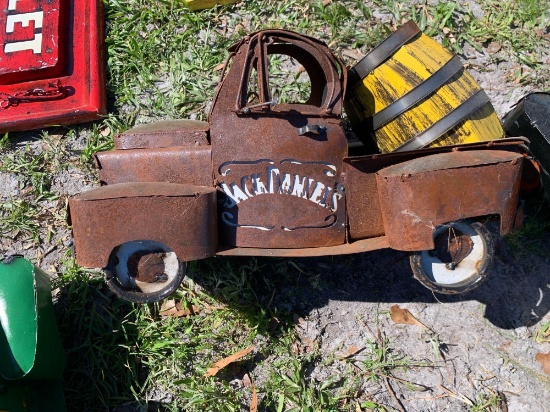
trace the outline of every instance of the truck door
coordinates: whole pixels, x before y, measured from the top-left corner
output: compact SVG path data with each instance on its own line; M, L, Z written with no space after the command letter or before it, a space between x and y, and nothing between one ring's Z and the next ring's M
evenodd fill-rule
M293 248L330 246L345 243L346 232L345 193L341 161L347 154L347 142L340 123L345 70L324 44L314 39L283 30L269 30L250 35L230 50L232 54L231 65L217 92L210 115L213 164L219 199L219 225L221 242L229 246L272 248ZM278 56L282 56L296 62L309 77L309 96L301 101L279 101L272 80L275 76L275 69L269 62ZM292 69L283 65L283 71Z
M104 65L102 57L103 29L101 0L0 0L0 132L23 130L58 124L72 123L94 119L105 110L104 87Z

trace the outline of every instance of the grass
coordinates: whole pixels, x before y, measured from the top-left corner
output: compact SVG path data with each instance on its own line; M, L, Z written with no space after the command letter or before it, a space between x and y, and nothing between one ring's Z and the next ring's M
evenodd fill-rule
M527 200L525 205L526 217L523 223L523 227L507 236L506 241L518 258L524 253L528 252L543 256L550 256L550 250L548 250L548 240L550 233L550 216L546 202L539 198L533 198Z
M287 286L305 285L315 291L328 287L316 271L296 260L264 261L253 259L214 259L191 264L187 279L174 298L200 309L195 315L178 318L161 317L159 305L142 306L129 304L117 299L105 286L101 274L77 267L68 248L56 260L56 306L59 324L69 361L64 377L67 404L70 411L248 411L253 389L243 384L242 376L249 375L259 395L259 411L395 411L396 401L374 395L386 392L388 383L396 388L410 384L399 379L399 372L426 365L392 348L392 343L378 335L365 340L364 356L347 359L322 356L317 345L306 346L297 334L294 318L300 296L290 296ZM248 0L240 4L191 13L182 6L181 0L105 0L109 116L95 123L46 131L0 135L0 173L12 179L21 191L19 198L0 198L0 237L21 250L49 246L60 239L51 230L68 236L69 229L64 220L67 194L55 185L60 175L78 169L86 181L95 182L93 159L95 152L112 149L114 135L137 124L165 118L207 119L209 105L220 76L219 65L228 57L227 48L247 33L268 27L292 29L324 40L350 66L355 60L348 56L366 53L406 19L413 18L425 32L440 39L446 47L461 53L467 43L480 50L491 42L501 42L503 47L494 59L511 59L531 74L525 82L544 82L538 74L547 70L540 58L548 43L538 34L548 26L548 4L535 0L480 1L484 16L478 19L460 3L437 1L408 3L386 0L309 1ZM272 57L274 87L281 101L303 100L307 94L307 82L295 63ZM547 221L536 216L519 235L508 240L517 251L528 241L536 249L547 233ZM203 375L214 362L254 343L255 352L211 378ZM312 371L324 365L339 372L317 381ZM479 395L478 410L489 410L494 398ZM433 337L429 340L438 354L441 343ZM365 391L365 381L377 389L373 393ZM376 16L385 13L388 23L383 25ZM541 329L541 336L547 336L547 323Z

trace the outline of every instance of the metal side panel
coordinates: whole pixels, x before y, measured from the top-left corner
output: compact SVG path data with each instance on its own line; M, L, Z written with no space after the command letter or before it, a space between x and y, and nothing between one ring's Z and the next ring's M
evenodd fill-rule
M117 135L114 139L114 145L116 149L127 149L158 148L180 146L200 146L209 145L208 136L209 126L208 122L184 119L182 120L170 120L158 121L148 124L137 126L123 133Z
M96 154L96 161L98 168L98 174L100 182L105 185L134 182L164 182L202 186L213 186L213 177L211 159L211 146L197 146L195 147L181 147L146 149L116 150L104 152Z
M215 254L217 247L216 192L214 188L166 183L124 183L96 188L69 199L70 220L72 224L76 258L78 265L86 267L104 267L107 263L111 251L117 246L129 241L144 240L153 240L162 243L175 252L180 260L186 261L205 258Z
M435 228L442 224L461 219L496 214L501 216L501 233L506 234L513 228L517 206L522 162L522 154L495 150L491 151L481 150L479 151L442 153L397 164L381 170L377 173L379 196L386 235L390 248L409 251L433 249L434 245L432 235Z

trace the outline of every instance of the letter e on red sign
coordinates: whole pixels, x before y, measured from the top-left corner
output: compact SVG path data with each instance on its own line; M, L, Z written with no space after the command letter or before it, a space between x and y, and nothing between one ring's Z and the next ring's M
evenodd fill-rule
M62 38L62 33L67 30L67 22L63 18L62 12L66 9L64 0L0 0L0 84L6 84L54 76L60 73L63 69L62 57L66 45Z

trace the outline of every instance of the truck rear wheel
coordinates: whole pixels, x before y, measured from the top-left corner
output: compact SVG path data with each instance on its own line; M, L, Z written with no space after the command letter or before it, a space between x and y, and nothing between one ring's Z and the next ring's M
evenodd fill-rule
M116 295L126 300L137 303L150 303L159 301L174 293L181 283L185 274L186 263L179 260L174 252L160 242L148 240L127 242L113 249L107 266L104 270L107 284Z
M481 284L485 280L487 271L492 262L494 254L494 247L492 238L486 227L478 222L467 220L461 220L440 226L434 230L434 242L435 246L433 250L417 252L411 255L410 261L414 277L425 286L435 292L446 294L453 294L462 293L473 289Z

